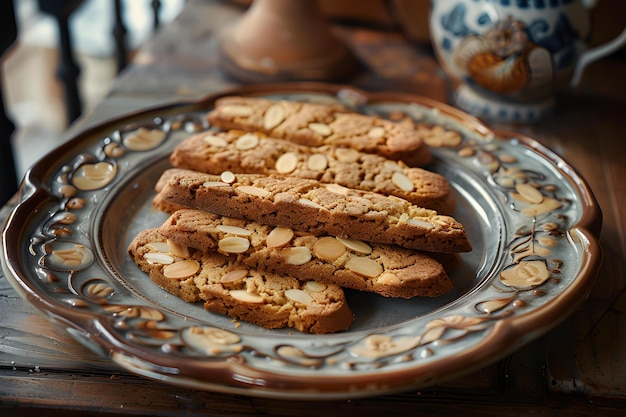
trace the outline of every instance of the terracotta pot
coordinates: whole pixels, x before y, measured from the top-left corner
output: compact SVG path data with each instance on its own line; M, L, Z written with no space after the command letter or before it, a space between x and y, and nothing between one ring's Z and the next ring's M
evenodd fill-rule
M330 26L321 12L315 0L255 0L239 21L223 30L220 34L221 65L223 70L235 78L251 82L297 80L340 80L354 73L357 67L357 62L351 52L339 38L334 35Z

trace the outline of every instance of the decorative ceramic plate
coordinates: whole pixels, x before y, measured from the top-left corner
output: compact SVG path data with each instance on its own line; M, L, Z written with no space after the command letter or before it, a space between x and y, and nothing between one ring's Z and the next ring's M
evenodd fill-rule
M408 390L439 383L486 366L550 330L575 310L590 292L602 256L596 238L601 220L599 209L584 180L565 161L533 140L510 133L494 132L475 119L445 105L424 98L398 94L370 94L345 86L310 84L251 86L214 94L201 101L148 110L118 119L85 132L45 157L27 173L21 191L21 200L4 226L2 263L5 273L19 293L50 318L63 324L78 341L133 373L193 388L274 398L353 398ZM125 249L139 230L160 225L167 216L151 208L155 182L169 165L168 156L177 143L194 132L210 129L203 118L218 97L229 95L254 95L293 100L340 101L358 111L396 120L407 117L430 131L426 139L436 159L428 168L445 176L452 185L457 204L454 216L464 224L474 250L464 255L462 267L450 274L455 290L439 298L396 299L345 290L356 319L349 331L326 335L306 335L293 330L268 330L205 311L201 304L189 304L160 290L130 259Z

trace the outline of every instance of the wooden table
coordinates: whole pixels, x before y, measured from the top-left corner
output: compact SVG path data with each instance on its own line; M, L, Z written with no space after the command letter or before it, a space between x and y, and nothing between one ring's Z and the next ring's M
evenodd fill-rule
M242 415L314 416L323 415L449 415L484 416L621 415L626 407L626 252L626 180L626 166L622 152L626 98L626 60L618 58L606 59L589 67L579 89L562 99L559 109L551 118L533 126L504 126L535 138L568 160L589 183L604 213L601 241L605 257L598 281L588 300L571 318L553 331L497 363L453 381L416 392L347 401L291 401L253 398L186 389L131 375L77 343L60 325L51 324L16 293L0 275L0 413L5 416L23 413L54 415ZM108 97L91 113L69 129L68 137L107 118L137 109L183 99L193 99L236 84L217 68L215 32L221 27L239 17L244 9L221 1L190 0L180 16L143 47L129 67L121 74ZM349 83L365 90L398 90L446 101L450 87L428 46L411 44L397 32L345 25L336 27L365 66ZM0 219L4 220L17 201L17 196L1 209Z

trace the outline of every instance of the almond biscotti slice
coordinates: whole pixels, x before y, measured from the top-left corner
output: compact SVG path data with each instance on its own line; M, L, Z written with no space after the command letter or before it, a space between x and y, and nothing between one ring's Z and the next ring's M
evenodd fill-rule
M270 329L290 327L302 332L319 334L330 333L347 330L355 318L347 303L344 292L340 287L311 280L302 283L295 279L259 271L236 263L234 259L217 252L206 253L170 242L155 229L148 229L139 233L130 244L128 251L134 262L159 286L179 297L190 291L198 296L183 298L187 302L203 301L205 309Z
M240 173L271 175L275 174L314 179L324 183L334 183L350 188L398 196L418 206L432 209L443 214L452 214L455 208L455 202L452 196L449 182L442 175L420 168L409 168L404 163L390 160L378 155L365 153L349 148L339 148L332 146L309 147L295 144L286 140L271 138L259 133L245 133L241 131L205 132L193 135L177 145L169 157L173 166L213 174L219 174L224 171Z
M174 279L163 270L169 265L173 265L177 262L187 261L191 256L188 249L172 242L168 243L165 237L156 229L147 229L139 233L131 242L128 248L128 252L131 258L140 268L143 272L147 273L155 284L170 293L190 303L201 301L200 291L196 286L192 275L178 277Z
M288 101L276 101L252 97L227 96L216 100L214 109L207 114L207 120L214 126L224 130L236 129L251 132L261 132L273 137L288 140L305 146L317 146L328 145L351 148L367 153L377 154L388 159L401 160L408 166L422 166L432 161L432 155L419 132L404 125L378 117L348 111L342 106L331 104L322 104Z
M433 258L409 249L377 244L369 244L362 241L324 236L319 237L285 228L264 225L239 219L227 218L199 210L187 209L174 212L159 229L160 233L171 241L206 252L218 251L236 259L238 263L257 270L262 270L285 276L292 276L305 281L312 280L362 291L373 292L387 297L410 298L418 296L437 297L452 290L452 284L442 265Z
M326 235L363 240L369 242L394 245L425 251L454 253L471 251L471 246L462 224L450 216L440 215L434 211L415 206L405 200L396 197L349 189L335 184L323 184L317 181L292 177L224 173L220 176L190 171L184 171L172 176L159 193L159 199L166 204L204 210L227 217L239 218L264 224L284 227L317 235Z

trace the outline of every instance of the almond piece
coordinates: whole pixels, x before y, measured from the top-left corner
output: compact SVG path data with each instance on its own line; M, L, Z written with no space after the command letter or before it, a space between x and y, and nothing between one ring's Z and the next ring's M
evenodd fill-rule
M175 262L164 267L163 271L163 275L167 278L172 279L182 279L190 277L197 273L200 269L200 264L195 260L191 260L186 260Z
M167 253L171 250L170 249L169 246L167 242L152 242L145 245L148 247L158 252Z
M294 265L301 265L305 264L310 261L312 257L310 250L306 247L293 247L281 250L280 255L284 258L286 263Z
M379 139L385 136L385 130L383 127L379 126L375 126L368 131L368 136L373 139Z
M386 160L383 165L385 168L390 170L393 171L401 172L402 170L402 168L397 162L389 160Z
M282 174L286 174L290 173L295 170L298 164L298 160L297 155L291 152L289 152L282 155L278 158L276 162L275 167L278 173Z
M303 285L309 290L313 292L320 292L326 289L326 284L321 283L317 281L308 281Z
M303 291L299 289L289 289L285 291L285 296L289 299L295 302L302 303L302 304L307 305L313 301L313 299L310 295Z
M271 248L274 247L281 247L285 245L290 242L294 235L294 231L288 228L276 227L269 233L266 239L266 245Z
M345 187L338 184L332 183L331 184L327 184L325 187L328 191L345 196L347 196L349 192L349 189Z
M248 270L242 269L238 269L230 271L220 278L220 282L223 283L230 283L239 281L246 277L248 274Z
M352 239L337 237L336 239L344 245L349 249L357 253L367 255L371 253L373 248L365 242L360 240Z
M222 239L218 242L218 250L228 253L242 253L248 250L250 243L247 239L240 237L234 236L236 237L226 237Z
M285 112L283 107L279 104L274 104L267 109L264 115L264 130L270 130L274 128L284 121L285 117Z
M204 142L210 146L212 146L218 148L222 148L227 146L228 144L227 142L224 138L212 135L207 135L202 138Z
M259 139L257 135L252 133L246 133L238 138L234 146L239 150L248 150L253 149L257 147L259 143Z
M434 225L425 221L414 219L409 218L407 221L407 224L424 228L429 229L435 228L434 227Z
M210 181L203 183L204 188L205 187L228 187L229 185L229 184L222 182L217 182Z
M315 132L316 133L322 136L329 136L332 132L332 128L328 125L324 123L317 123L313 122L308 124L308 128Z
M376 277L383 273L383 267L377 262L371 259L363 257L353 256L346 262L345 267L350 270L360 275L366 276L371 278Z
M253 112L253 108L249 106L245 105L231 104L233 105L226 105L219 108L220 112L230 116L236 116L245 117L250 116Z
M397 285L401 283L401 280L394 274L389 272L385 272L377 281L377 283L381 284L390 285Z
M240 227L229 225L217 225L216 228L224 233L237 235L240 236L249 236L253 233L250 230Z
M169 251L170 252L175 256L181 258L185 259L190 257L190 253L188 247L184 245L179 244L170 240L171 239L167 239L167 243Z
M318 240L313 247L313 254L319 258L328 261L332 261L336 259L343 254L346 250L346 246L334 237L327 236Z
M243 192L243 193L252 195L265 198L271 194L270 192L262 188L254 186L244 186L246 185L237 187L237 190Z
M360 157L360 153L357 150L348 148L339 148L335 150L335 157L341 162L348 163L352 163L358 161Z
M230 171L224 171L220 176L221 181L222 181L227 184L231 184L235 182L236 181L236 177L235 174Z
M228 293L235 299L241 302L252 304L260 304L264 303L264 299L260 295L251 293L243 289L241 290L233 290Z
M174 263L174 258L171 256L165 253L159 253L149 252L144 254L144 258L148 263L153 264L161 264L165 265Z
M328 166L328 161L324 154L313 154L308 158L307 163L307 167L312 170L317 171L321 171L325 170Z
M312 207L321 210L325 210L325 208L317 203L316 203L311 200L305 198L301 198L297 201L302 205Z
M400 172L394 172L391 179L393 184L403 191L407 192L411 192L414 188L414 184L407 176Z

